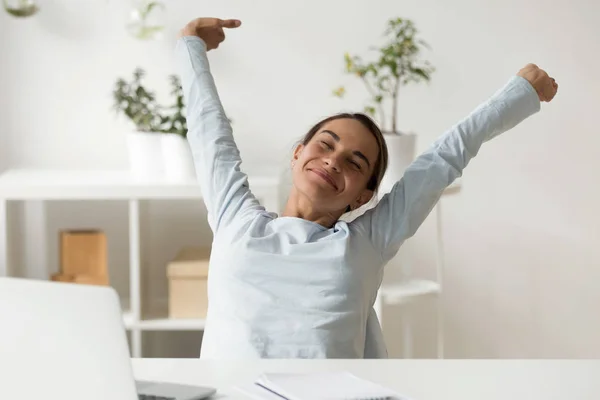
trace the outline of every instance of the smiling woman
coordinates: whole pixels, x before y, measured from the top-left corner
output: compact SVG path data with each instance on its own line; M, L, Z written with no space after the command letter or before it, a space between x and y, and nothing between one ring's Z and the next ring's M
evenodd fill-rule
M211 228L214 233L208 284L209 305L201 352L202 358L355 358L387 356L382 333L373 307L386 264L398 251L401 245L416 232L445 190L463 171L485 142L512 128L539 110L541 101L550 101L556 93L557 85L546 73L534 65L527 65L486 101L447 131L406 169L405 174L375 206L351 222L340 221L341 214L367 202L378 188L387 165L387 151L380 130L372 120L361 114L341 114L322 120L310 130L293 154L293 184L284 213L280 216L265 209L254 196L240 167L241 158L209 68L207 51L217 48L225 38L224 29L240 27L241 21L200 18L190 22L182 31L176 47L177 62L188 107L188 140L191 146Z
M328 216L332 219L331 225L344 213L357 209L368 202L377 190L386 171L388 160L388 153L385 140L382 133L374 121L366 115L359 113L342 113L324 119L311 128L296 148L292 162L294 184L283 216L311 217L303 214L310 209L303 202L328 204ZM327 183L326 187L334 190L318 190L322 185L309 184L314 181Z

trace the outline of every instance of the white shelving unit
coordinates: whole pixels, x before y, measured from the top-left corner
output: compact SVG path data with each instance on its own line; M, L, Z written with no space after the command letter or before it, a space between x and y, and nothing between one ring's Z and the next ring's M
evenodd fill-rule
M7 171L0 176L0 276L11 276L10 247L10 236L8 220L8 203L12 201L50 201L93 200L124 200L128 203L130 293L129 299L122 299L124 325L131 333L131 353L133 357L142 357L142 331L149 330L177 331L184 330L203 330L205 321L201 319L173 319L165 318L166 312L148 315L142 308L140 236L140 203L147 200L202 199L202 194L196 181L175 183L164 180L142 182L133 180L127 171L71 171L16 169ZM278 211L279 190L280 180L278 174L272 173L249 174L249 182L253 192L267 210ZM153 307L147 307L154 311Z
M437 308L437 358L444 358L444 306L441 297L442 296L445 266L444 259L443 231L442 218L442 199L435 206L436 232L436 280L409 279L395 284L383 284L378 294L375 307L380 323L383 327L383 306L388 305L397 305L402 306L432 296L438 297ZM402 318L403 332L403 351L405 358L410 358L412 354L412 329L409 309L405 307ZM462 180L458 179L444 191L442 198L459 193L462 187Z

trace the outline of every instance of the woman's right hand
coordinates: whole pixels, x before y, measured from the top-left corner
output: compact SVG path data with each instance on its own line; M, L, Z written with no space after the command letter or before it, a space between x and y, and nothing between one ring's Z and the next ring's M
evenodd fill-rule
M207 51L218 48L219 44L224 41L225 37L224 28L236 28L241 25L241 21L234 19L223 20L216 18L198 18L189 22L180 32L180 37L187 36L196 36L202 39L206 43Z
M539 100L543 102L549 102L553 99L557 92L558 86L554 78L550 77L547 72L539 68L537 65L531 63L520 69L517 75L522 77L528 80L538 94Z

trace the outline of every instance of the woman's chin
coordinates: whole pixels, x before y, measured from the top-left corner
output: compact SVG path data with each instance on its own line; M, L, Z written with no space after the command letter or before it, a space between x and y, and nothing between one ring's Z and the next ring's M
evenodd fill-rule
M311 193L315 195L322 196L331 197L336 195L336 191L334 189L330 184L311 179L306 179L303 185L305 191Z
M332 188L310 180L306 180L297 185L296 183L296 187L306 196L311 200L320 202L325 201L332 201L335 196L336 196L336 192Z
M340 199L337 193L327 188L325 188L320 185L310 182L303 181L300 185L296 184L296 188L301 195L311 203L314 208L321 210L327 210L328 213L334 213L339 209L344 209L345 207L342 199Z

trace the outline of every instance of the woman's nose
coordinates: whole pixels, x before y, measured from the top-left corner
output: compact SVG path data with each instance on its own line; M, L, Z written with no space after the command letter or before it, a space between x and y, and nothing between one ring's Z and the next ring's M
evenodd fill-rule
M329 156L331 157L326 157L325 162L325 163L328 167L336 172L340 172L340 163L337 157L333 156Z

